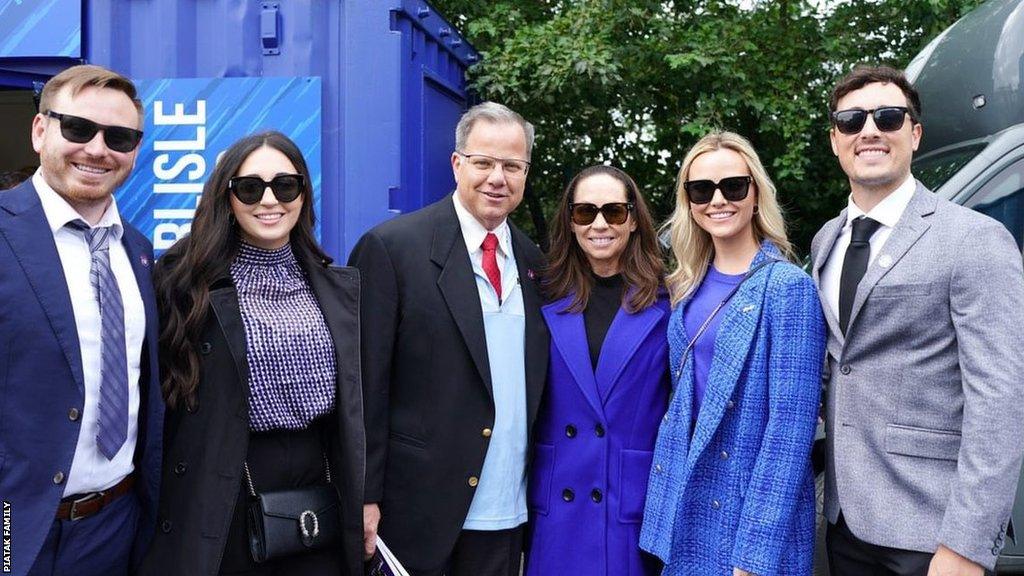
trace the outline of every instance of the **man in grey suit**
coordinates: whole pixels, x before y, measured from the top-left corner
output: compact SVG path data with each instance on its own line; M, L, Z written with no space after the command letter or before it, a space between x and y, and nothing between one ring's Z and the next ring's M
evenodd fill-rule
M851 190L847 208L818 232L812 244L813 270L829 325L825 512L829 522L827 544L832 575L980 575L993 568L1006 537L1024 446L1024 282L1020 254L1010 234L997 221L937 197L910 175L911 161L922 135L919 96L901 72L887 67L859 67L838 83L830 99L832 148L849 179Z

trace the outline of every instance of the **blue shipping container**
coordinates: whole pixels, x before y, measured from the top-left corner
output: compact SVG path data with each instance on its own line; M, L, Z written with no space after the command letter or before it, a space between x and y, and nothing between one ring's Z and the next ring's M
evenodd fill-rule
M454 186L448 158L454 146L454 126L470 101L464 71L479 58L477 52L425 0L184 0L0 0L0 94L27 90L69 66L83 62L107 66L138 81L146 107L146 134L134 174L118 194L118 202L131 221L163 248L188 228L200 188L220 152L241 134L268 128L280 129L300 143L314 172L322 244L332 256L342 260L365 230L397 213L414 210L447 194ZM27 126L15 145L31 153ZM0 122L13 109L0 97Z

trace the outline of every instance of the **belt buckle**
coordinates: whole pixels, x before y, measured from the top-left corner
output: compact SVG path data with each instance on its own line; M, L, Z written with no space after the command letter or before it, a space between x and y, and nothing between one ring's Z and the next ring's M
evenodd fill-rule
M95 492L74 500L71 503L69 518L70 521L76 521L86 517L77 515L77 506L80 504L84 504L103 497L105 492Z

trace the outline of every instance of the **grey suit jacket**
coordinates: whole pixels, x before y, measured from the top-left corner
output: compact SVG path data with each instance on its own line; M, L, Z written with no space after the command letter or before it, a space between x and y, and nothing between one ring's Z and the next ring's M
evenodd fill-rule
M845 339L833 311L824 305L829 327L826 406L827 458L825 512L830 521L836 523L840 508L851 531L862 540L887 547L933 552L940 543L988 568L993 567L1004 542L1024 451L1024 278L1020 253L1009 233L998 221L939 198L918 182L913 198L859 285ZM820 289L820 273L846 220L846 210L819 230L811 246L813 276Z

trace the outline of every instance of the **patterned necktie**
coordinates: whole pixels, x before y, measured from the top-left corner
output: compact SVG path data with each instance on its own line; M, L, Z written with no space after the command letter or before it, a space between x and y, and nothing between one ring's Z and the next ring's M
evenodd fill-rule
M866 271L870 255L870 237L881 227L881 223L865 216L861 216L853 220L852 225L851 241L846 251L841 272L840 285L839 306L840 326L844 335L846 334L854 301L859 283Z
M128 384L124 313L120 290L110 265L109 242L112 231L111 227L90 228L84 221L72 221L69 226L82 232L89 245L91 256L90 281L98 301L101 320L101 377L97 442L100 451L108 460L113 459L127 439L128 419Z
M501 277L497 262L496 251L498 244L498 240L494 233L487 233L483 241L482 246L483 254L482 267L497 295L500 302L502 293L501 282Z

